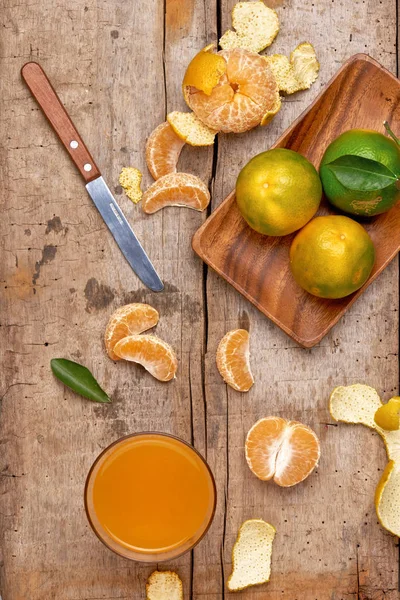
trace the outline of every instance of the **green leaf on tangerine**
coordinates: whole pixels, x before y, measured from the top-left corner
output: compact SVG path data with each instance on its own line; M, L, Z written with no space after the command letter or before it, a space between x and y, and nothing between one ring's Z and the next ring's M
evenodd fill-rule
M362 191L377 191L387 187L397 181L399 178L380 162L359 156L353 155L344 155L325 165L325 167L329 168L341 184L349 190Z
M112 401L109 397L99 385L89 370L81 364L65 359L59 358L51 359L51 368L54 375L64 384L78 394L92 401L103 403L109 403Z

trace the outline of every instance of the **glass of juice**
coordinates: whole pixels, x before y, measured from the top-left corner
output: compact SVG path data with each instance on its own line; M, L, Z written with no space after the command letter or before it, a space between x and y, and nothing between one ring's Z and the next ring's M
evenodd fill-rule
M173 559L191 549L203 538L211 523L215 512L216 492L214 477L204 458L191 445L176 437L163 433L149 432L129 435L114 442L99 455L90 469L85 485L85 508L91 526L98 537L108 548L129 559L142 562L153 562Z

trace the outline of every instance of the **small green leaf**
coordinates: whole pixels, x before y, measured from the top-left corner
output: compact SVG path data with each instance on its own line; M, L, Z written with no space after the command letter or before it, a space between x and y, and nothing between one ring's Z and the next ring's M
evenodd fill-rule
M389 170L386 166L379 162L359 156L353 155L344 155L325 165L328 168L332 171L340 183L349 190L364 191L378 191L394 183L398 180L397 176Z
M54 375L63 383L78 394L93 401L103 403L108 403L112 401L109 397L99 385L89 370L81 364L65 359L57 358L51 360L51 368Z

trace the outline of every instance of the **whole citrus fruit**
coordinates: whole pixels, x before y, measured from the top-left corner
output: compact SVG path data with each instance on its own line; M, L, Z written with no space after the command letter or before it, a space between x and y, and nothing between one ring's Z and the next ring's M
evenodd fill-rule
M335 174L327 165L342 156L357 156L376 161L389 169L394 176L400 178L400 147L395 141L376 131L360 129L353 129L343 133L330 144L323 155L320 167L320 174L325 194L332 204L345 212L358 215L371 216L388 211L400 198L400 190L396 181L387 186L369 191L363 191L347 188L338 180Z
M365 229L358 223L348 217L337 215L316 217L298 233L292 243L290 250L290 264L293 275L297 283L308 292L316 296L324 298L342 298L359 289L367 280L373 267L375 259L375 251L373 243Z
M287 149L277 148L259 154L249 161L239 174L236 185L236 199L240 212L250 227L260 233L271 236L281 236L289 234L303 227L315 214L319 206L322 194L322 186L317 172L313 165L304 157L298 153Z

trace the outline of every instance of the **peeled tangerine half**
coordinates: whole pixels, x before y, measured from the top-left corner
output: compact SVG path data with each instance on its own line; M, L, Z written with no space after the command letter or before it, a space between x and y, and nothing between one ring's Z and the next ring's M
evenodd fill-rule
M375 497L375 506L378 518L382 526L394 535L400 536L400 429L388 431L381 428L376 422L376 413L384 406L376 390L368 386L360 384L341 386L334 389L330 397L330 412L333 420L354 424L362 424L378 432L384 441L389 461L376 488Z
M224 336L218 345L216 359L218 371L226 383L237 391L246 392L252 387L254 380L250 369L249 354L249 332L243 329L237 329L229 332Z
M186 113L177 111L167 114L167 120L177 135L188 144L192 146L206 146L213 145L215 136L217 132L208 127L198 119L194 113Z
M265 115L277 110L279 99L279 91L274 75L263 57L253 52L240 48L229 50L224 50L215 55L223 59L226 65L226 71L220 76L210 93L205 93L194 78L189 85L184 81L184 94L187 104L200 120L213 130L229 133L239 133L244 132L260 124Z
M232 25L235 31L229 30L222 36L219 42L221 48L225 49L242 48L258 53L267 47L271 45L279 31L279 20L276 11L266 6L261 0L257 2L238 2L234 7L232 11Z
M146 600L183 600L183 587L182 582L177 573L170 571L155 571L148 578L146 586Z
M274 527L261 519L252 519L244 522L240 527L237 539L234 545L232 555L233 570L227 582L227 586L230 591L237 591L242 590L250 586L262 584L268 582L270 578L271 566L272 546L276 531Z
M146 163L151 174L155 180L169 173L175 173L180 154L182 149L185 144L184 140L176 134L171 126L168 122L164 122L157 127L150 135L146 144Z
M139 334L153 327L158 323L159 317L158 311L149 305L141 303L133 303L118 308L111 316L107 325L104 338L106 350L109 357L115 361L121 359L115 353L113 349L118 341L130 335Z
M300 44L291 52L290 57L280 54L275 54L262 57L271 68L277 82L280 91L286 94L291 94L302 90L309 89L318 76L320 66L316 56L315 49L311 43L305 42Z
M202 212L208 205L210 201L210 194L208 188L198 177L187 173L170 173L160 178L147 189L143 196L142 203L142 207L145 213L151 214L167 206L178 206L191 208Z
M120 358L129 361L135 362L141 365L152 375L157 379L164 382L174 378L178 367L178 362L175 354L171 346L162 340L152 335L130 335L118 341L114 348L115 354Z
M295 421L288 421L282 418L271 416L260 420L249 430L245 445L246 460L250 469L260 480L268 480L273 479L279 485L283 487L289 487L299 483L308 477L317 464L320 457L320 446L318 438L313 430L307 426Z

